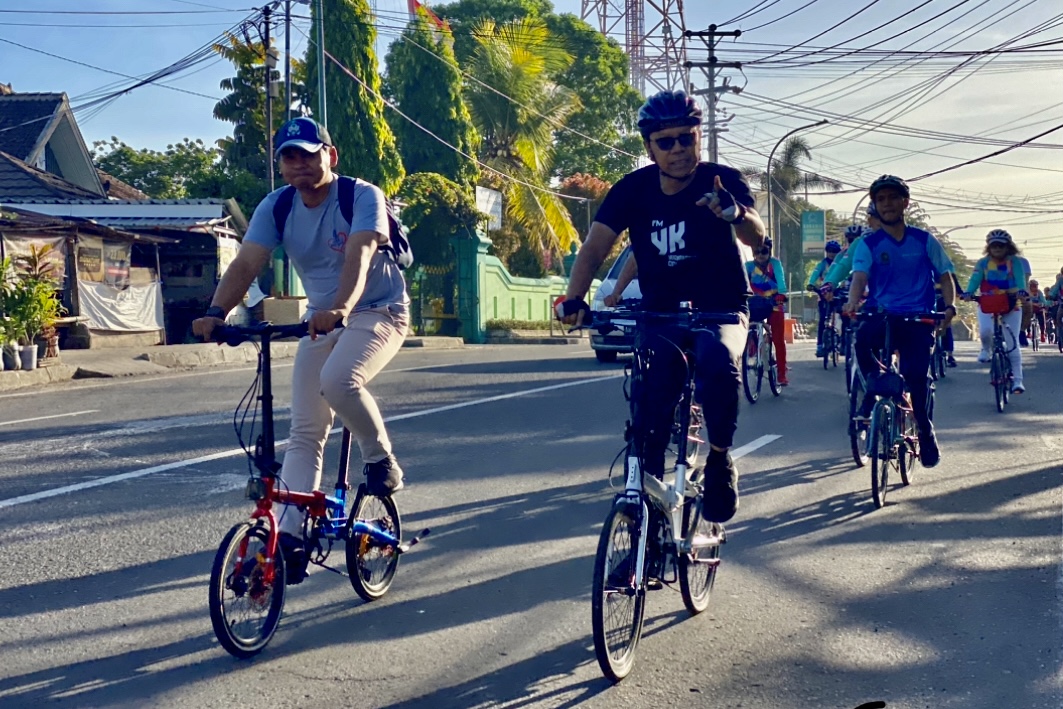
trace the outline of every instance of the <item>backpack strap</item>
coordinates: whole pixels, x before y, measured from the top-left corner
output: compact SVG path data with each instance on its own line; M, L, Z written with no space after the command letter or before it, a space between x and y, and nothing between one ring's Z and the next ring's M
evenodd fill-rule
M283 241L285 226L294 204L294 200L296 193L296 188L289 185L282 190L274 204L272 212L276 228L279 236L279 240Z
M338 189L337 196L342 217L347 223L349 227L353 220L353 207L356 179L341 175L338 178Z

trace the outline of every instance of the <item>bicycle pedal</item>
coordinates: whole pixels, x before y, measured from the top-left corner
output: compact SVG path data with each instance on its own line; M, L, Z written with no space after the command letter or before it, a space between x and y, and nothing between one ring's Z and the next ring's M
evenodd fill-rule
M659 579L651 578L647 580L646 587L646 591L652 591L663 590L665 584Z

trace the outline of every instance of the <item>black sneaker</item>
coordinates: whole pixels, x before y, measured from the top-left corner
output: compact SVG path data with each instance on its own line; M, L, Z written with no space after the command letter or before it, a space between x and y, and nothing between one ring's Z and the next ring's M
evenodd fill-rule
M934 468L940 461L940 452L933 427L927 434L919 433L919 453L920 461L925 468Z
M738 483L738 473L730 454L725 452L710 451L705 466L704 488L702 496L702 514L707 521L719 523L727 522L734 517L739 506Z
M404 488L404 475L393 454L384 459L373 463L366 464L364 470L367 480L367 488L370 493L377 496L386 497Z
M958 366L957 362L954 356L951 353L947 355L946 363L948 367L953 368Z
M279 536L279 546L284 557L286 573L286 585L293 585L300 584L307 576L307 569L309 561L309 556L304 547L302 539L286 532L281 532Z

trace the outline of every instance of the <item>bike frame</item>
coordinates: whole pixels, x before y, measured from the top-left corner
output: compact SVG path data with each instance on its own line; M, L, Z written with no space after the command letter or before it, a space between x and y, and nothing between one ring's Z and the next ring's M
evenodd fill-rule
M276 457L270 345L272 338L305 335L305 326L275 326L267 324L249 328L219 327L216 338L236 345L236 340L258 336L261 342L258 372L261 382L261 391L257 398L262 414L262 431L255 444L255 452L248 454L260 475L251 477L247 486L247 497L257 504L251 515L252 521L265 520L269 527L266 564L268 581L272 583L279 540L278 520L273 508L274 504L288 504L306 510L308 520L314 520L323 539L331 540L356 534L365 534L380 543L394 546L401 551L403 546L400 540L387 532L346 515L347 494L350 489L348 479L351 439L351 432L344 426L341 447L340 462L333 496L320 491L294 492L279 488L281 466ZM241 542L236 561L237 567L245 561L249 539L245 537Z

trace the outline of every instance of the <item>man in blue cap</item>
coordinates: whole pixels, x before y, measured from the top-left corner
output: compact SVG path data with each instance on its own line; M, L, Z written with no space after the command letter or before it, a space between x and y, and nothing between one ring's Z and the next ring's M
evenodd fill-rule
M324 446L336 412L360 446L370 492L386 496L403 488L403 474L394 456L378 406L364 386L395 356L409 329L409 300L400 266L389 246L390 231L384 195L378 187L334 173L339 155L326 128L302 116L283 124L274 137L275 157L287 186L270 193L256 208L238 254L224 274L206 314L192 324L195 333L207 339L238 302L279 245L285 249L303 284L308 300L309 337L300 341L294 363L290 437L280 477L291 491L313 491L320 485ZM305 576L307 554L302 541L303 514L291 506L280 513L281 541L288 564L288 583L299 583Z

